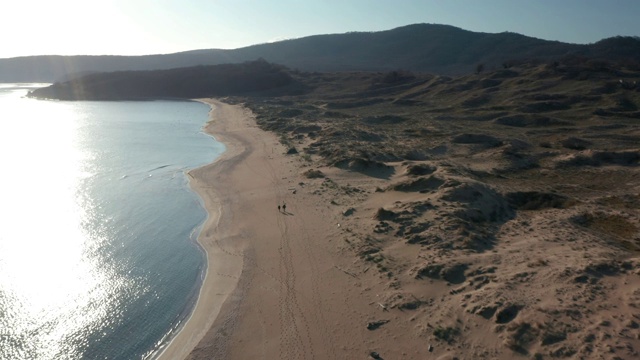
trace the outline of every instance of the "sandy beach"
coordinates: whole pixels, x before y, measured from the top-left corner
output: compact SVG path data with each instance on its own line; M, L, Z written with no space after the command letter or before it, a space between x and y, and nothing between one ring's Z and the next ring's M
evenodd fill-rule
M534 178L496 177L490 184L479 180L483 170L503 167L505 153L492 150L497 145L472 144L475 155L452 152L418 161L390 161L382 166L364 166L358 161L349 162L350 169L322 165L311 156L285 155L292 145L309 150L313 136L298 136L294 142L281 141L272 133L258 128L255 115L242 105L230 105L214 100L202 100L215 106L205 130L227 145L227 152L213 164L191 171L193 188L203 197L209 217L198 239L207 252L209 266L196 308L188 322L164 353L162 359L456 359L577 358L635 358L640 348L639 326L640 290L640 264L636 255L604 239L637 236L636 195L621 211L601 206L617 206L614 200L637 192L637 168L597 168L586 173L542 163L548 170ZM599 192L596 198L577 187L561 187L568 196L528 189L543 189L543 181L583 181L586 174L610 190L604 199ZM617 188L601 175L612 171L628 180L628 188ZM453 136L449 147L466 151L465 137ZM509 150L520 144L514 141L501 144ZM316 128L300 126L290 131L311 131ZM349 146L336 140L331 146Z
M233 189L229 184L227 175L242 160L247 150L242 139L234 135L236 128L242 126L244 117L243 109L226 105L213 100L202 100L212 106L209 121L205 127L205 131L213 135L226 146L226 151L215 162L189 172L190 185L202 197L208 216L198 239L206 254L208 266L196 305L191 315L177 335L163 351L159 359L177 359L186 357L213 324L224 302L235 288L242 269L242 241L233 238L230 218L231 216L229 199L232 193L224 189Z
M324 179L308 179L301 174L306 168L298 158L284 155L286 150L274 135L258 128L250 112L241 106L224 104L215 100L202 100L215 106L205 130L227 145L227 151L214 163L190 172L193 188L203 197L209 216L198 240L207 252L209 268L196 307L187 323L163 353L160 359L231 359L262 358L297 359L362 357L375 350L377 340L369 335L366 326L367 320L375 320L366 313L383 311L373 295L362 296L372 290L362 286L362 279L352 271L353 259L338 241L341 237L340 210L324 195L313 194L311 190L323 187ZM286 210L278 211L278 205L286 205ZM374 279L379 276L372 271Z

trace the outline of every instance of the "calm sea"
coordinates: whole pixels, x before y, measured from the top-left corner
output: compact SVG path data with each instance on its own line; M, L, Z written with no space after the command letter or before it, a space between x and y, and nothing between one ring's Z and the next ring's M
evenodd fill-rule
M0 84L0 359L137 359L149 357L186 318L196 299L206 264L204 256L195 239L206 214L198 197L189 188L185 171L210 162L224 151L224 146L203 133L202 128L207 119L209 107L197 102L158 101L140 102L71 102L28 99L23 97L34 84Z

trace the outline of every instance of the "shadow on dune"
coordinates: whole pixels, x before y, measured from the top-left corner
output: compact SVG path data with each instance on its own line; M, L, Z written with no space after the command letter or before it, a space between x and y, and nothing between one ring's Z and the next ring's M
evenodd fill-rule
M333 165L339 168L345 170L357 172L367 176L382 179L390 179L395 172L394 168L381 162L369 160L361 158L357 158L355 159L346 159L338 161Z

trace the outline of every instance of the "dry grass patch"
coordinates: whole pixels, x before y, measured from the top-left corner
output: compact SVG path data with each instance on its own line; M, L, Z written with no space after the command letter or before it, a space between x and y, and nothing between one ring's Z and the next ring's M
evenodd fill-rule
M456 336L460 335L460 331L458 328L452 327L444 327L438 326L438 327L434 329L433 335L438 339L446 342L449 343L453 342Z
M599 199L598 203L602 205L618 209L640 209L640 195L632 195L628 194L624 196L610 196Z
M514 192L507 194L507 200L512 206L519 210L540 210L550 208L556 208L561 209L566 208L576 203L565 196L551 193L544 193L533 191L528 192Z
M573 219L575 223L583 227L608 235L613 236L619 241L623 248L632 251L640 251L640 237L637 236L639 230L637 226L622 215L616 214L608 214L600 212L594 213L584 213L578 216Z
M638 228L623 216L616 214L607 214L599 212L594 213L585 213L575 219L576 223L584 227L608 234L626 238L631 237L638 232Z

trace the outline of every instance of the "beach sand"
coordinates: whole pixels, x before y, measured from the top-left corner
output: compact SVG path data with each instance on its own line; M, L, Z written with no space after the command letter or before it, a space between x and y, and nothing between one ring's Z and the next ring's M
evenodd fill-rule
M261 354L275 358L311 357L310 353L316 346L331 347L334 342L325 315L327 304L322 303L318 292L331 290L333 283L321 282L329 288L318 289L323 273L337 271L327 259L326 249L311 243L319 237L324 238L329 229L321 229L325 216L302 216L313 204L296 197L290 189L298 186L292 160L283 155L284 149L273 134L258 129L250 113L240 106L224 104L215 100L201 100L214 106L206 130L227 146L226 152L212 164L190 171L191 185L203 199L209 215L198 240L207 253L208 269L196 306L191 316L179 333L161 355L160 359L201 358L254 358ZM236 344L235 338L242 339L245 335L251 338L254 346L247 347ZM287 212L278 212L277 205L287 203ZM309 340L319 342L311 346ZM280 345L280 332L284 337Z
M212 106L209 121L205 128L206 132L215 136L217 140L225 144L226 150L214 163L189 171L190 185L201 197L208 213L208 217L201 231L198 240L205 251L208 265L197 303L191 315L177 335L163 351L158 359L179 359L187 356L211 327L225 301L235 288L242 269L242 239L233 239L233 229L230 225L232 203L228 200L233 194L228 175L239 162L244 158L244 154L248 151L242 139L234 135L235 131L246 124L245 117L243 109L226 105L213 100L201 100Z
M369 290L357 285L362 280L348 269L353 266L353 255L345 252L341 245L340 210L325 197L312 194L307 187L321 188L324 179L306 179L301 173L305 169L299 158L284 155L286 150L274 134L258 129L250 112L241 106L225 104L208 98L203 101L214 106L206 130L227 146L227 151L215 163L190 171L192 186L204 200L209 217L198 239L207 252L208 265L207 274L197 304L190 318L162 355L160 359L246 359L250 358L283 359L345 358L367 356L367 349L376 347L366 328L368 312L383 311L371 295L361 296ZM276 206L286 204L286 211L279 211Z
M588 232L576 224L587 210L595 214L595 204L587 199L558 206L535 200L536 193L522 192L522 196L534 196L535 210L514 210L503 194L523 181L486 184L474 179L462 164L452 164L453 159L424 161L420 169L401 161L363 173L321 166L298 155L285 155L287 151L275 135L258 128L253 114L242 106L202 100L215 106L206 130L227 146L227 152L213 164L191 171L193 188L202 196L210 216L199 238L209 257L207 275L194 313L161 359L455 359L565 358L570 356L637 358L640 342L638 331L640 320L639 259L600 239L600 233ZM474 166L497 167L491 152L474 157ZM609 216L621 224L638 224L636 215ZM637 192L635 167L628 182ZM478 220L485 215L496 219L489 223ZM637 225L627 225L630 230L637 234ZM276 207L286 203L286 213Z

